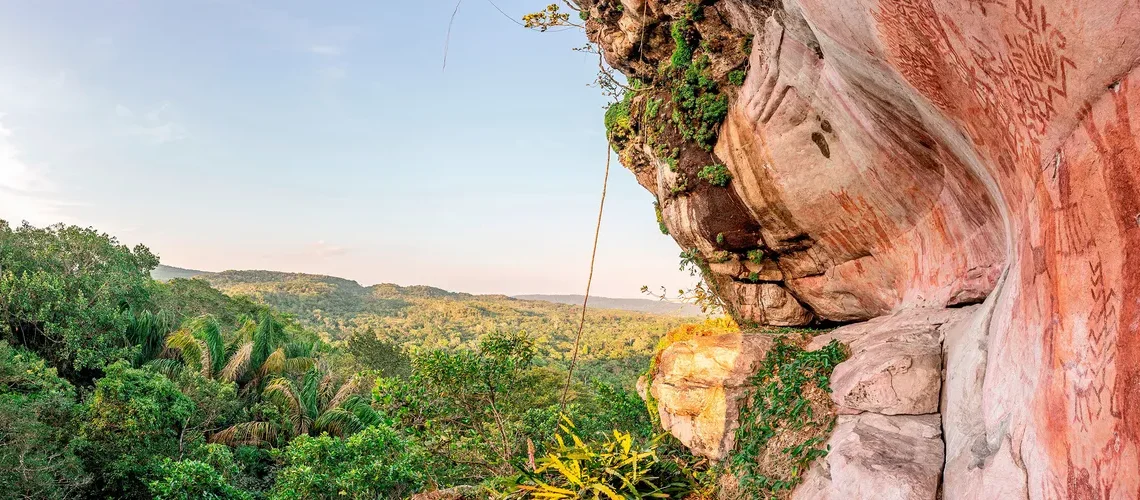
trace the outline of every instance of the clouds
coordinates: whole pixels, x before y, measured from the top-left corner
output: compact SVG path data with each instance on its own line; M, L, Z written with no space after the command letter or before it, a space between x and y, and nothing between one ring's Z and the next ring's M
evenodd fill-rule
M16 223L26 220L39 225L57 222L60 218L59 213L60 203L49 198L55 188L42 170L27 163L23 158L20 150L14 142L13 132L4 125L4 115L0 113L0 218Z
M137 114L130 108L122 104L116 104L115 109L115 114L118 120L118 129L123 135L142 137L155 144L160 145L182 140L188 137L184 126L170 117L170 102L164 101L141 115Z

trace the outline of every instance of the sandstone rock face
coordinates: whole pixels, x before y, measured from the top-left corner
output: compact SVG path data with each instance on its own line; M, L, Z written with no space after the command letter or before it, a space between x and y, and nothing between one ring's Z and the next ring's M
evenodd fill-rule
M832 397L842 415L829 443L831 453L807 472L795 495L798 499L833 500L859 498L938 499L941 492L945 450L942 434L943 415L939 414L942 388L943 342L950 330L964 334L981 308L975 306L961 309L913 309L840 328L812 340L807 349L817 349L836 339L849 347L850 357L834 369L831 379Z
M940 327L955 319L969 316L973 309L941 310L916 309L840 328L829 334L818 336L809 345L809 349L821 348L834 338L849 347L851 354L849 359L835 368L831 380L832 397L841 413L853 414L866 411L889 415L918 415L938 413L942 381L942 345Z
M975 316L977 307L945 310L917 309L846 326L812 339L807 349L820 349L834 339L847 345L852 355L834 369L831 381L832 396L843 415L830 442L833 451L826 464L820 464L807 473L799 498L828 499L867 498L848 495L862 490L842 482L855 479L872 487L890 487L904 495L890 498L933 499L942 475L944 446L941 437L939 409L943 352L942 341L946 328L957 327ZM662 351L653 379L639 381L639 392L646 384L657 401L663 426L694 452L715 459L723 458L733 446L741 397L747 389L745 385L772 344L767 334L729 334L675 343ZM899 446L904 447L882 456L882 450Z
M862 321L899 311L985 302L954 329L945 331L946 374L941 403L946 447L944 498L1140 498L1140 123L1140 2L1117 0L719 0L705 8L736 30L754 35L746 80L735 94L713 152L734 176L727 188L669 197L656 176L638 176L660 198L666 225L681 245L712 255L719 234L756 236L783 280L750 284L714 269L721 296L758 323L771 321L759 287L778 286L807 313L779 312L771 317L845 322ZM930 396L897 397L930 369L928 342L912 350L881 347L883 359L849 375L842 401L851 411L928 411ZM651 48L623 45L625 56L670 50L668 40L645 19ZM646 1L640 12L646 19L668 15L662 3ZM619 68L637 70L608 48L605 55Z
M793 498L799 500L844 499L908 500L926 499L933 500L938 498L943 455L939 417L935 415L911 416L887 416L871 413L855 416L841 416L829 443L830 451L827 457L813 465L804 482L794 493Z
M672 344L661 352L655 373L649 386L649 391L656 400L663 428L671 433L696 454L716 459L723 458L733 445L739 402L745 390L745 383L772 343L767 336L735 333L693 339Z

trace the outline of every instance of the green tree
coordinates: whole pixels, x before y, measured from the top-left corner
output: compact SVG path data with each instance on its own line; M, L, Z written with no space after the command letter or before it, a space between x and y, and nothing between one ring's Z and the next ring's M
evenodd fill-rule
M644 401L633 391L598 381L593 381L583 387L577 388L574 400L565 409L564 414L573 416L575 420L575 434L591 439L610 435L614 430L620 430L638 439L650 439L656 434ZM560 405L556 402L545 406L532 405L522 417L527 436L532 439L539 454L545 452L545 446L552 441L561 423Z
M71 384L56 375L56 371L33 353L12 347L0 340L0 484L5 485L1 495L9 495L13 498L67 498L75 496L90 480L79 459L75 456L72 441L74 434L75 392Z
M138 347L133 363L136 368L158 357L163 349L166 336L177 327L177 323L174 316L163 311L156 313L146 310L140 313L127 315L126 336L129 341Z
M158 259L145 246L139 245L132 250L121 244L114 238L91 229L60 225L38 228L26 224L14 229L0 219L0 334L12 344L24 346L40 354L65 378L80 385L90 384L104 365L115 360L131 358L134 347L125 334L130 315L124 311L145 309L152 283L148 273L158 265Z
M232 444L255 444L267 441L273 442L279 435L287 438L295 436L328 434L338 437L346 437L380 421L380 417L361 393L366 390L371 381L367 376L357 375L342 383L336 383L334 374L324 370L319 366L313 366L302 378L299 385L287 377L280 377L271 381L264 390L262 396L282 411L285 423L278 420L256 421L236 424L215 435L213 439L217 442Z
M425 483L423 453L411 442L386 425L380 424L366 429L346 439L339 439L326 434L316 437L303 435L293 440L284 451L284 466L277 472L276 481L269 498L281 500L347 498L357 499L404 498Z
M247 402L238 396L237 388L234 383L211 379L192 372L184 372L174 379L180 391L194 403L195 411L184 423L184 434L180 444L180 452L190 448L224 428L246 418L245 406Z
M123 498L141 498L146 496L146 484L156 471L156 466L164 458L175 458L179 456L185 436L185 425L195 412L194 403L179 391L173 382L156 373L132 368L125 362L121 361L106 367L106 376L97 381L94 392L86 404L77 444L78 454L84 461L86 467L95 477L96 488L101 495Z
M354 362L360 367L367 370L376 370L384 377L405 377L411 372L411 359L399 345L393 342L379 339L371 327L365 330L356 332L349 337L345 344L346 349L353 357Z
M149 483L149 490L156 500L243 500L252 498L251 494L233 487L222 474L209 464L195 460L174 461L168 458L157 466L157 479Z
M412 375L406 379L379 379L374 392L375 405L386 415L398 420L402 426L422 440L438 462L437 470L448 474L444 481L466 481L510 473L512 469L511 460L517 458L526 445L520 417L528 404L516 395L525 389L524 382L535 357L534 342L524 333L507 334L493 333L481 339L478 350L434 351L421 354L414 359Z
M152 293L152 301L156 308L171 312L179 319L192 318L205 315L211 315L218 319L224 330L231 331L238 329L243 323L245 318L255 317L266 307L243 297L232 297L212 287L210 283L203 278L186 279L176 278L164 283L155 283Z
M163 359L154 361L156 368L168 374L174 374L184 367L200 373L203 377L238 383L243 387L258 387L263 380L283 373L304 371L313 365L314 344L310 342L297 342L286 330L284 325L271 312L263 311L256 322L248 319L236 333L231 343L227 346L219 322L211 315L201 316L190 321L183 327L171 333L166 339L165 346L180 355L179 359Z

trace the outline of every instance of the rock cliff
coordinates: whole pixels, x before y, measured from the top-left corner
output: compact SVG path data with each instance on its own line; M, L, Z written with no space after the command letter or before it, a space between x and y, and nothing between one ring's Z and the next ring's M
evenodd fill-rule
M607 131L615 148L642 185L657 196L663 227L687 251L740 324L794 325L890 322L925 309L955 318L911 329L850 325L842 332L854 355L834 371L831 384L841 414L829 453L796 494L804 498L1104 498L1140 498L1140 156L1136 139L1140 121L1140 3L1127 0L707 0L698 4L660 0L581 0L589 38L600 46L608 62L631 78L632 93L607 113ZM851 485L877 475L884 482Z

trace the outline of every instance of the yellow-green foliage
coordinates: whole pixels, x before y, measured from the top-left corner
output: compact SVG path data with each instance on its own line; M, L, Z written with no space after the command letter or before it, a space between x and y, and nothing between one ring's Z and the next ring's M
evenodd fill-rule
M565 499L604 498L614 500L652 498L683 498L694 489L695 483L692 473L660 457L658 449L666 435L662 434L647 443L637 443L631 434L615 430L597 442L588 442L577 435L573 422L568 417L563 417L564 423L559 426L563 432L555 436L556 442L546 456L537 461L535 472L517 488L535 498L552 499Z
M739 332L740 328L732 318L727 316L711 318L699 323L692 323L681 325L666 333L660 340L655 348L654 357L659 356L662 351L672 344L697 338Z
M666 235L670 234L668 229L665 223L664 218L659 201L654 201L654 208L657 222L660 230L662 234Z
M714 186L723 187L728 185L732 178L732 176L727 167L722 164L714 164L703 167L698 173L698 178L705 180Z

